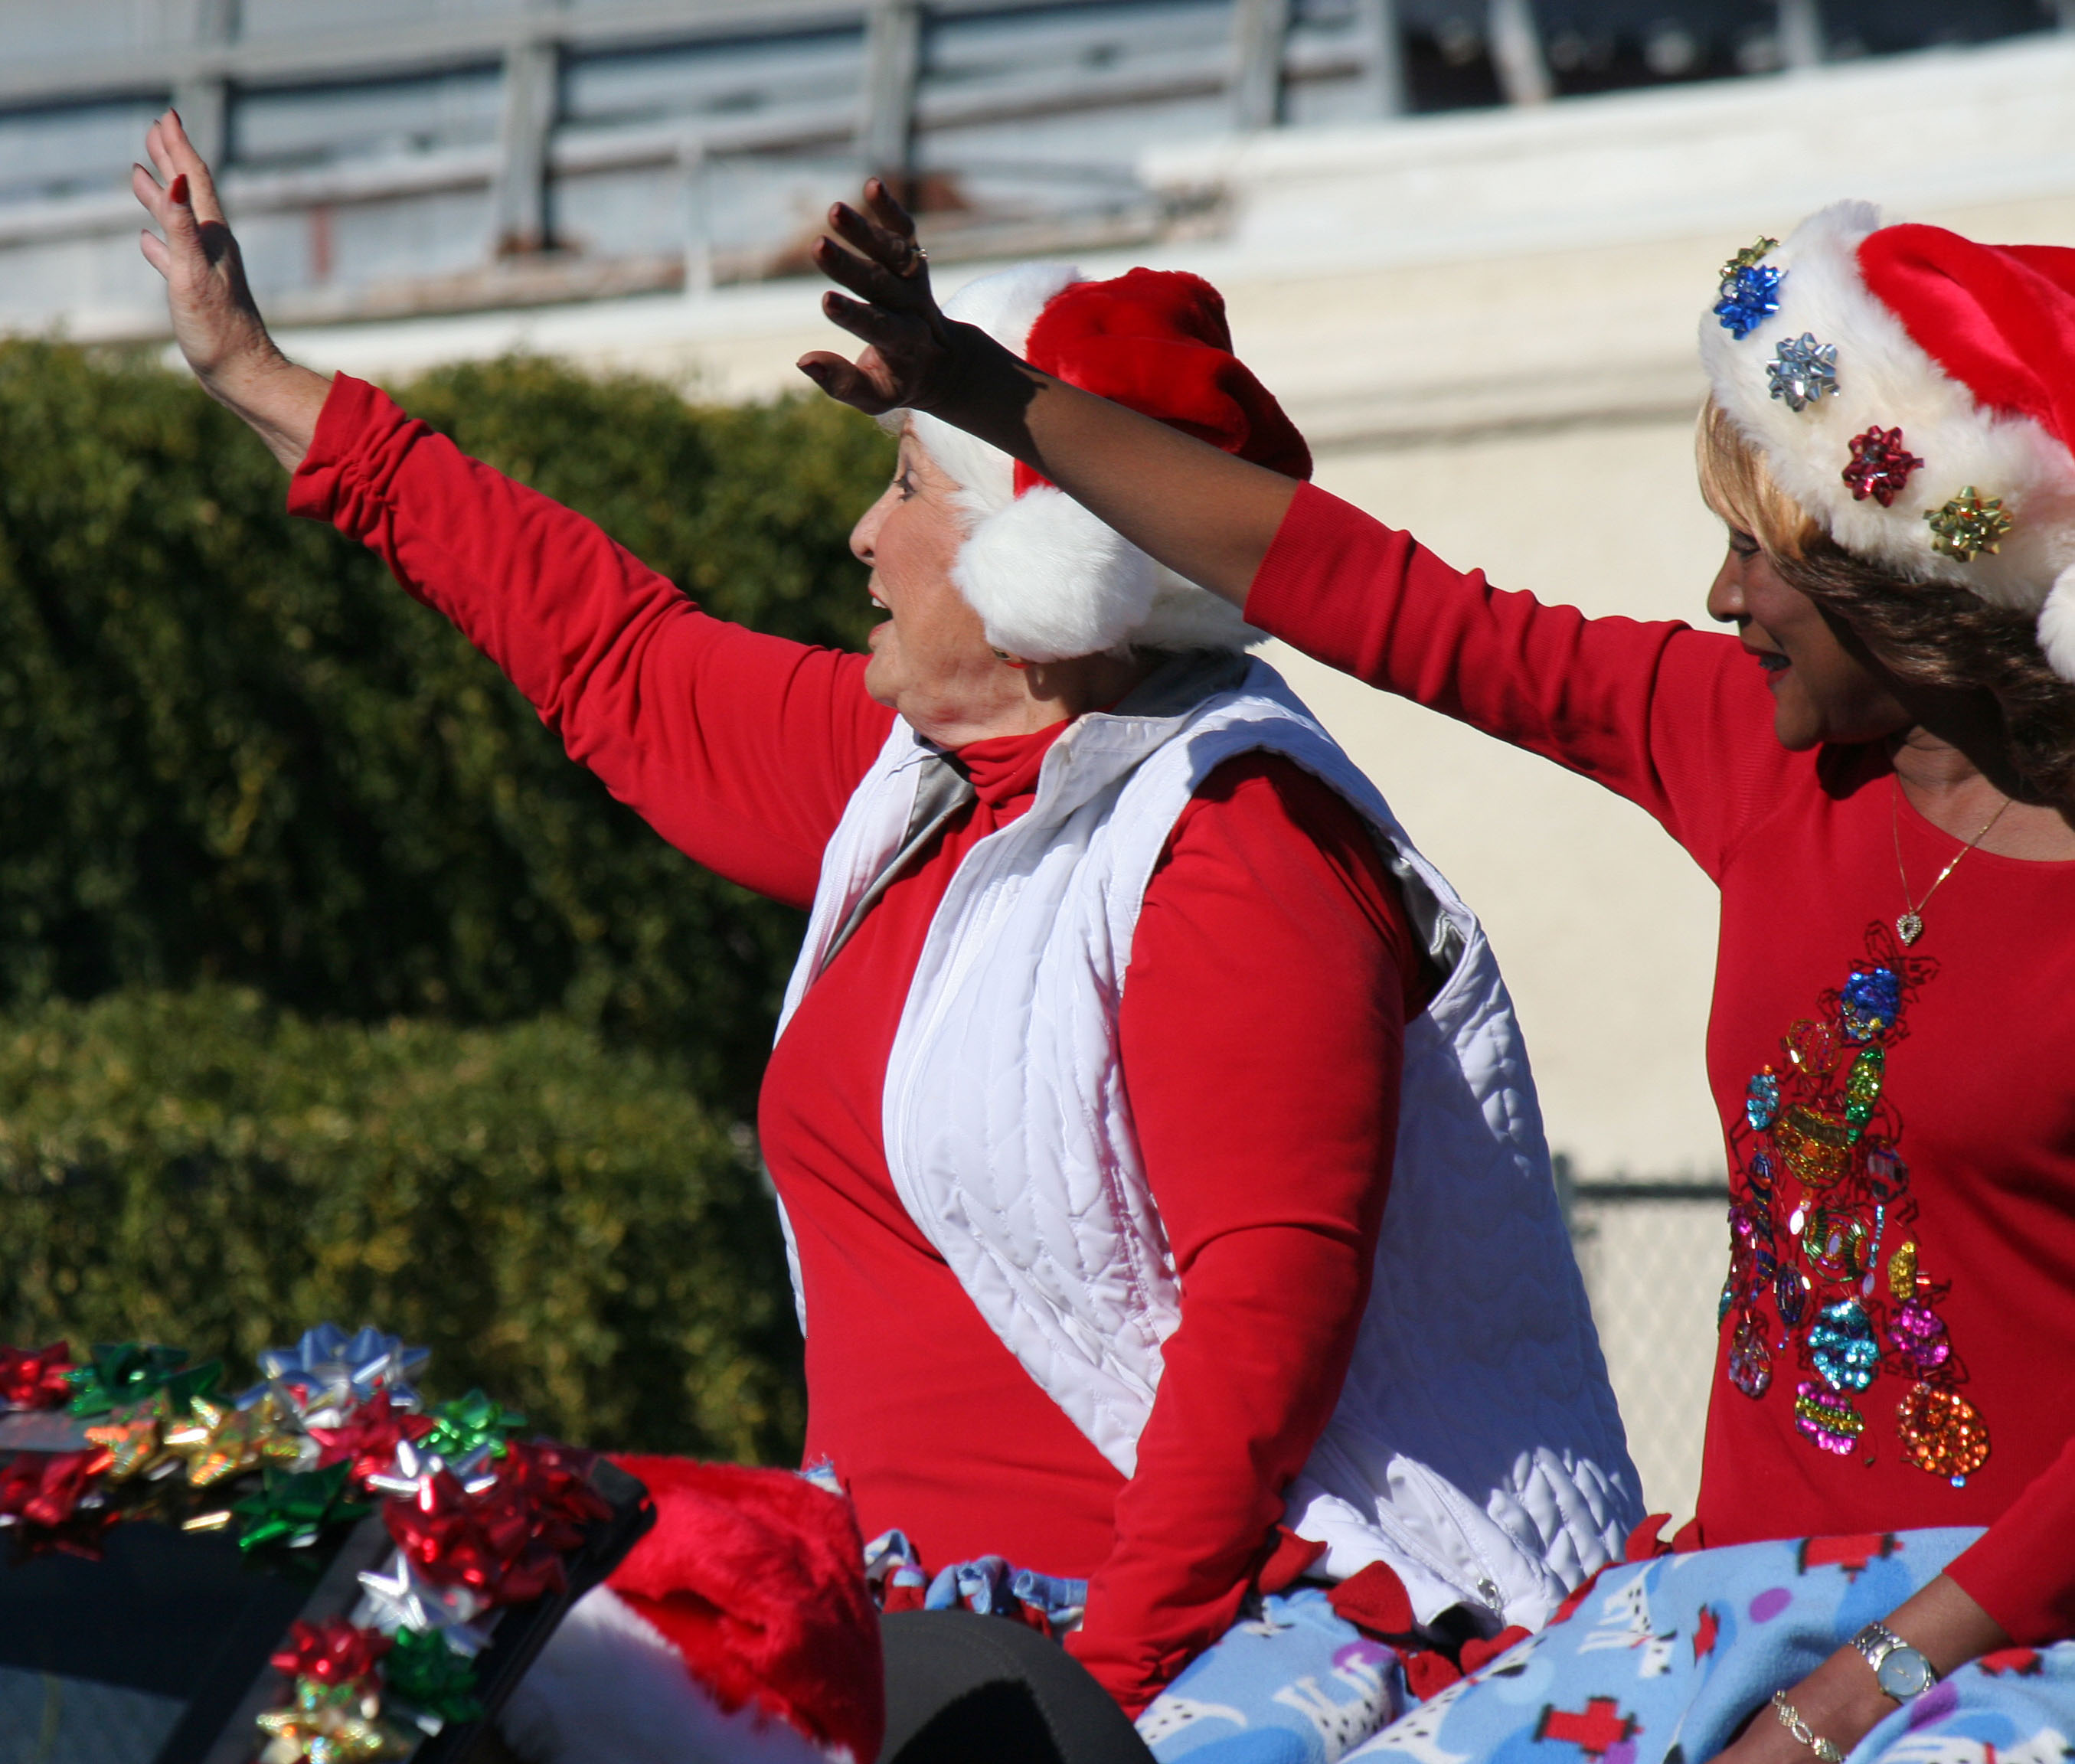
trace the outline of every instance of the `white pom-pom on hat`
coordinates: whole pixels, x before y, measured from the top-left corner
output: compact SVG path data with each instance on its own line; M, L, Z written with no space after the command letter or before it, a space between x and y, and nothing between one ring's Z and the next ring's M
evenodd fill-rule
M2075 684L2075 565L2060 574L2041 610L2037 627L2040 644L2051 667L2062 679Z
M955 482L969 534L952 570L954 585L980 615L989 643L1017 659L1042 663L1137 646L1161 648L1240 648L1262 640L1229 602L1166 569L1079 504L1000 451L923 412L907 416L915 439ZM1309 477L1309 452L1274 400L1232 354L1220 298L1197 277L1137 269L1111 281L1087 282L1068 266L1032 263L976 280L945 303L947 317L976 325L1046 371L1194 433L1230 451L1298 477Z
M1151 558L1054 486L1038 484L975 527L953 567L952 580L982 619L991 643L1021 658L1041 662L1115 650L1141 627L1154 600L1155 566Z

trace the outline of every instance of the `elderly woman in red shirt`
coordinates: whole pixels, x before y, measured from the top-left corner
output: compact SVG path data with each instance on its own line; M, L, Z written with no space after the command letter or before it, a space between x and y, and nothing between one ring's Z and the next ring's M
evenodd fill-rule
M288 363L265 335L203 165L170 115L148 139L165 185L138 172L180 346L206 388L250 421L292 473L291 507L358 539L498 662L578 758L696 861L813 913L761 1099L760 1141L785 1212L806 1344L810 1454L853 1498L882 1566L913 1558L951 1593L969 1563L967 1603L1020 1605L1064 1631L1068 1650L1128 1713L1295 1576L1352 1584L1428 1642L1536 1623L1618 1547L1638 1514L1634 1476L1555 1203L1531 1082L1497 970L1476 921L1273 671L1240 653L1257 632L996 451L923 414L901 424L897 474L852 537L884 619L864 657L809 648L717 622L580 518L467 458L368 385ZM1293 481L1309 472L1303 441L1232 352L1216 294L1195 278L1141 271L1103 284L1037 265L974 284L968 317ZM1390 1708L1392 1683L1364 1658L1327 1725L1356 1737Z
M858 405L922 408L1009 450L1149 552L1319 658L1594 776L1654 813L1722 888L1721 950L1708 1054L1733 1174L1732 1250L1698 1508L1675 1569L1631 1570L1493 1677L1372 1743L1456 1760L1561 1741L1597 1756L1708 1757L1771 1698L1731 1750L1752 1764L1895 1745L1897 1757L2063 1756L2075 1716L2075 1648L2044 1650L2075 1630L2075 251L1984 246L1846 202L1730 259L1701 327L1713 391L1700 431L1702 487L1730 536L1707 607L1737 637L1581 615L1491 588L1323 492L1262 473L1021 361L936 311L899 209L875 188L820 260L860 301L825 296L828 313L871 346L857 362L819 353L801 364L826 390Z

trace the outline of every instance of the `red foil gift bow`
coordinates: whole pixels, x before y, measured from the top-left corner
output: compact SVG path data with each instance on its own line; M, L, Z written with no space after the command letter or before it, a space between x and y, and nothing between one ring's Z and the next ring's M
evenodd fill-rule
M72 1396L72 1388L64 1377L73 1367L68 1343L60 1342L36 1351L0 1346L0 1408L41 1410L64 1406Z
M425 1478L415 1498L385 1502L384 1523L404 1555L435 1585L466 1587L487 1600L502 1604L517 1604L565 1588L562 1553L581 1541L585 1522L609 1516L605 1502L582 1480L578 1467L586 1456L553 1445L513 1443L493 1483L472 1493L444 1466Z
M347 1461L352 1482L363 1486L367 1477L388 1470L395 1462L397 1445L404 1440L416 1441L430 1431L435 1423L430 1416L393 1407L390 1393L385 1389L361 1405L338 1427L311 1427L306 1431L321 1447L320 1468Z
M0 1516L40 1527L54 1528L70 1519L92 1481L110 1462L110 1454L104 1448L97 1447L64 1453L18 1453L0 1472Z
M292 1623L288 1645L270 1657L269 1665L292 1677L307 1678L328 1687L358 1685L373 1677L379 1661L391 1650L392 1641L374 1629L357 1628L342 1617L330 1617L315 1625L299 1619Z

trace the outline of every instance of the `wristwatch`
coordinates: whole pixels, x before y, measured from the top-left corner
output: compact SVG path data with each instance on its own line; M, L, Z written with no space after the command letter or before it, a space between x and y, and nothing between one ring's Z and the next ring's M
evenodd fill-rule
M1904 1641L1878 1621L1868 1624L1853 1638L1851 1644L1866 1660L1874 1673L1880 1691L1898 1702L1907 1702L1923 1694L1939 1681L1939 1675L1922 1651Z

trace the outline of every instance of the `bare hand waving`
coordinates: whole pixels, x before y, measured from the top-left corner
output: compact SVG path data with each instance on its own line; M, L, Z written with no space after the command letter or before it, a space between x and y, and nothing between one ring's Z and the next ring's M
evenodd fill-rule
M157 176L141 165L133 168L132 190L164 235L146 230L139 241L144 256L166 280L174 337L204 388L251 424L280 460L292 470L307 451L328 389L328 380L288 361L272 342L249 289L237 243L226 223L209 168L186 136L176 113L168 110L147 131L146 148Z
M825 236L813 248L817 267L859 299L825 291L822 303L825 316L868 346L855 363L832 351L814 351L797 365L831 396L872 415L901 408L928 409L955 388L963 331L984 342L970 327L955 326L939 310L930 288L926 255L915 240L914 222L880 180L873 177L864 186L865 213L839 203L830 211L830 226L851 251Z

